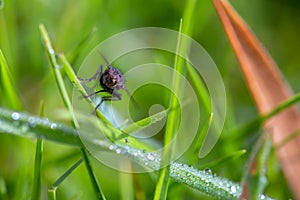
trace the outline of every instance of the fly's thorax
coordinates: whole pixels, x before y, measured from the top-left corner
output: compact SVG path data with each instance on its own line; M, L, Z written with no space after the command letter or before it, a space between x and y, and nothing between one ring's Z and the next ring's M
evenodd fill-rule
M103 88L110 89L124 89L125 85L124 87L125 82L124 78L121 72L117 69L110 66L108 66L108 67L103 73L100 78L100 83Z

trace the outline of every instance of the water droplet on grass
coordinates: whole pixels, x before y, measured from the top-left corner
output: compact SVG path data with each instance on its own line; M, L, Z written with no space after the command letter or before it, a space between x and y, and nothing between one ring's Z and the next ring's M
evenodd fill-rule
M116 149L116 153L119 154L121 153L121 149Z
M36 127L36 123L34 118L30 118L28 119L29 127L32 128Z
M51 129L56 129L57 128L57 124L56 123L52 123L50 126Z
M20 114L17 112L13 112L11 116L13 120L19 120L20 118Z
M146 154L148 155L146 156L148 160L149 160L153 161L155 158L152 154L148 153L150 154Z
M236 191L237 191L235 186L231 186L230 190L231 190L232 193L236 193Z

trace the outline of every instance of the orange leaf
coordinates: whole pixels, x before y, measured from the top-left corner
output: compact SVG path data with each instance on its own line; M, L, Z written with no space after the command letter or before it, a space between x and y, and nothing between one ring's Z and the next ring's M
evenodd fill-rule
M260 43L242 19L226 0L212 0L222 23L224 27L225 31L234 51L246 80L251 93L258 109L261 114L266 114L276 107L280 103L289 98L293 95L288 85L281 74L272 58ZM300 184L300 134L280 148L276 152L287 180L296 198L300 200L300 192L299 188ZM294 132L300 129L300 112L296 106L291 106L264 123L264 129L273 134L273 144L276 145L282 141Z

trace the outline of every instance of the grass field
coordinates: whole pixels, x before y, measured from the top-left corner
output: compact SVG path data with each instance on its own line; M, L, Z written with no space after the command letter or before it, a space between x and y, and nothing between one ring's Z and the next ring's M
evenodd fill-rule
M162 199L166 196L170 199L214 199L213 189L216 185L207 185L212 188L205 193L205 185L198 184L197 179L201 174L189 180L189 175L194 169L205 170L203 176L213 174L214 180L227 184L227 180L219 180L220 176L228 179L230 188L241 182L250 154L262 131L243 132L241 128L259 116L234 56L211 1L157 1L118 0L106 1L49 1L45 0L17 1L0 1L0 49L2 53L0 77L0 199L50 199ZM161 27L183 32L191 37L205 48L217 66L225 85L227 112L223 131L212 151L205 157L199 160L196 152L188 151L169 168L148 173L129 174L113 169L96 160L83 148L74 131L77 127L75 118L66 118L64 114L73 112L71 102L73 88L86 92L76 84L77 78L71 74L73 69L76 74L84 60L95 46L111 36L120 32L139 27ZM250 3L243 1L232 1L233 6L250 26L271 54L295 93L300 91L298 66L300 62L298 51L300 43L299 33L300 5L296 0L280 1L261 1L255 0ZM273 149L271 148L267 168L267 185L263 194L278 199L293 198ZM137 119L146 118L151 104L159 102L167 106L170 100L172 106L176 107L176 98L165 89L154 86L135 92L139 108L143 113L134 113ZM176 119L181 113L174 109L166 119L168 125L153 140L160 144L169 143L176 126ZM174 63L179 72L185 64L173 55L163 54L154 58L156 62ZM144 143L138 140L130 139L132 151L129 157L137 150L146 150ZM31 115L37 116L36 127L24 127L22 123L30 123ZM123 143L118 143L121 153L126 154L127 141L122 139ZM122 133L115 126L103 131L109 135L111 130L115 133ZM149 155L141 151L136 161L144 164L143 157ZM205 126L210 113L206 113L201 122L202 130ZM108 126L103 114L99 113L102 126ZM195 91L201 91L200 85L195 85ZM169 158L166 152L161 159ZM189 45L179 47L184 51ZM51 55L51 45L56 53ZM223 197L232 198L225 192ZM161 120L161 116L156 116L156 120ZM158 163L149 161L149 165ZM126 63L120 59L119 64ZM108 146L104 143L102 149ZM223 191L215 189L216 193ZM60 67L64 69L61 74ZM20 118L25 121L18 122Z

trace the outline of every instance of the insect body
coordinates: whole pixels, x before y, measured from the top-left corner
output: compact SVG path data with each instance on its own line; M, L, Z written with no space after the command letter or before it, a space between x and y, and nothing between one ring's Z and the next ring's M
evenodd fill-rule
M106 96L102 97L101 102L96 106L95 111L97 110L104 101L120 100L122 99L122 95L116 91L122 89L124 90L130 95L128 91L125 86L125 80L123 75L118 69L111 66L111 65L105 57L101 54L101 55L106 62L107 66L106 70L103 73L103 67L101 64L95 75L90 78L86 79L87 78L78 78L81 80L89 82L95 79L99 81L99 83L102 88L102 89L86 96L84 97L87 98L101 92L106 92L110 94L110 96Z

